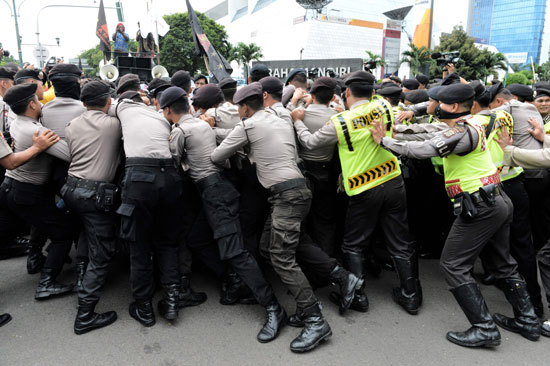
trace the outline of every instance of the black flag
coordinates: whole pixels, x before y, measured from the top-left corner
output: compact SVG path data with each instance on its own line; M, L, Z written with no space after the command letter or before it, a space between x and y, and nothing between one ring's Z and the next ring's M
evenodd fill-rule
M110 45L109 34L107 26L105 12L103 2L103 0L100 1L97 23L96 30L96 35L100 40L100 50L104 52L105 55L110 55L111 49Z
M228 61L221 55L217 51L207 38L193 9L190 4L189 0L186 0L190 23L193 34L193 37L195 45L195 51L198 56L205 55L208 61L208 65L209 71L214 82L218 82L230 76L233 71Z

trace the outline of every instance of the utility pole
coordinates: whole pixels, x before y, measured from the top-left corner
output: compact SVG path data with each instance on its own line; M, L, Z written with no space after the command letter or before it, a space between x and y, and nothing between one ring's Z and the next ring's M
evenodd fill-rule
M17 11L18 10L15 3L15 0L12 0L13 8L12 7L7 0L3 0L10 9L11 15L14 17L16 32L18 50L19 62L21 66L23 63L22 59L21 42L21 38L19 32L18 18ZM22 2L27 1L25 0Z

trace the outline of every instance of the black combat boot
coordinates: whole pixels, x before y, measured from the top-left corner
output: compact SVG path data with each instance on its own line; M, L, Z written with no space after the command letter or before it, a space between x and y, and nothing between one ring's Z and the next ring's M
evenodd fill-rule
M27 254L29 250L29 239L21 237L17 237L11 240L7 243L4 243L0 248L0 260L5 259L23 256Z
M509 331L518 333L528 340L535 341L539 339L541 332L540 322L534 311L533 305L528 294L525 282L521 280L504 280L502 284L506 298L513 308L514 318L510 318L500 314L495 313L493 317L495 322L501 327Z
M129 307L129 312L130 316L139 322L146 327L151 327L156 323L155 316L152 305L151 300L146 300L144 301L136 301L131 303Z
M337 264L330 275L331 280L334 284L338 286L340 290L339 302L339 312L342 316L350 307L355 296L355 292L361 288L364 281L352 273L346 270Z
M86 270L88 265L88 261L78 259L80 260L77 260L75 268L77 277L75 286L74 291L78 293L78 292L82 291L83 287L83 281Z
M251 291L248 287L240 278L235 272L229 272L222 280L222 291L220 299L220 303L223 305L232 305L237 303L242 304L258 304L257 300L253 296Z
M161 316L168 320L174 320L178 318L179 306L179 284L164 285L164 298L158 302L158 310Z
M48 268L43 268L41 272L40 279L37 288L36 287L35 299L44 299L53 296L61 295L72 291L74 285L66 285L56 282L56 277L58 273L52 269Z
M550 319L548 320L546 320L541 326L541 335L545 336L546 337L550 337Z
M0 327L4 326L6 324L10 321L12 320L12 318L10 314L6 313L0 315Z
M346 269L353 273L357 278L362 279L364 278L364 268L363 253L355 253L347 252L343 253L344 263ZM351 309L361 312L367 312L369 307L368 299L364 291L364 282L362 286L356 290L353 300L350 306Z
M180 280L179 297L178 304L179 308L182 308L191 306L195 306L199 305L203 303L207 300L207 295L203 292L196 292L191 288L190 281L190 275L182 275Z
M80 335L99 328L107 326L115 322L117 318L116 312L110 311L99 314L94 311L96 304L95 302L90 302L80 299L78 301L78 311L75 319L74 328L75 334Z
M393 291L393 300L407 311L409 314L416 315L422 302L422 292L418 272L418 260L414 255L409 260L396 256L392 257L400 282L400 287L394 288Z
M305 315L303 309L297 306L295 314L290 315L287 320L287 324L290 326L294 327L303 328L305 325ZM338 294L334 293L337 297L336 300L335 298L337 305L340 301L340 298Z
M314 349L322 342L328 339L332 334L331 328L322 316L321 307L319 303L316 303L303 310L305 316L304 318L305 324L304 328L298 336L291 342L290 346L291 352L301 353L309 351Z
M262 343L266 343L271 341L275 339L278 335L280 330L284 325L286 321L287 316L286 312L283 307L279 304L277 300L275 300L266 307L266 321L263 327L260 331L257 336L258 341Z
M464 313L473 326L464 332L447 332L447 338L450 342L467 347L492 347L500 345L501 339L500 333L489 312L486 304L477 283L467 283L451 290Z
M27 270L28 274L35 274L40 272L47 258L42 254L42 245L35 243L31 242L29 246L29 250L27 260Z

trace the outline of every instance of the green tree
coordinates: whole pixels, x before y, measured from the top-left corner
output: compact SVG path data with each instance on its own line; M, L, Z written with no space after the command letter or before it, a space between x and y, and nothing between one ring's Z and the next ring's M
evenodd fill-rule
M260 47L254 43L246 44L240 41L236 46L235 45L230 53L230 58L236 61L243 66L244 70L244 77L246 81L248 77L248 70L251 62L255 60L257 61L263 58L261 47Z
M368 57L369 58L364 59L364 61L374 61L377 67L383 67L387 64L382 56L369 51L364 51L367 53Z
M539 80L546 81L550 80L550 60L545 63L540 65L535 65L535 70Z
M160 41L160 63L172 74L179 70L185 70L193 74L199 70L203 73L207 71L202 56L196 56L195 51L194 40L187 13L178 13L164 16L165 21L170 25L170 30ZM197 16L208 39L220 54L227 58L230 54L231 46L227 40L228 37L224 27L202 13L196 12Z
M14 63L19 64L19 61L15 59L12 55L8 56L4 56L0 61L0 67L5 65L7 63Z
M530 83L529 79L522 73L512 73L511 75L510 73L506 79L506 85L514 84L518 84L529 85Z
M439 52L443 53L448 52L459 51L459 55L460 61L455 65L455 69L461 77L467 80L486 79L490 74L495 74L498 69L506 69L506 58L500 53L495 54L485 49L479 49L474 43L474 38L470 37L464 30L462 26L455 26L451 34L445 34L440 37L440 45L434 49L434 52ZM442 69L433 66L430 71L432 77L441 77Z
M93 76L99 75L99 65L104 56L103 57L103 52L99 48L98 44L96 47L83 51L77 56L82 59L86 59L88 65L93 69L89 72ZM129 49L132 55L137 52L138 42L133 39L130 39L129 44ZM111 42L111 48L113 51L113 42Z
M424 46L418 47L411 43L409 46L409 50L403 52L401 56L405 56L401 59L400 64L405 63L409 65L411 77L419 73L420 68L427 63L432 63L431 54L430 50Z

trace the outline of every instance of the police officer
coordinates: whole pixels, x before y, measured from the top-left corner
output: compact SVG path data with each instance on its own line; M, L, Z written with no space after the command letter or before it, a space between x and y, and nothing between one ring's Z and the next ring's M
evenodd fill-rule
M151 104L155 109L155 110L160 112L160 106L159 101L161 93L166 89L171 86L169 82L163 79L155 78L148 84L147 95L149 99Z
M131 316L145 326L155 325L155 317L152 307L152 298L154 293L153 274L153 264L150 253L153 252L160 269L160 281L164 289L164 296L158 305L159 313L168 320L175 320L178 316L180 278L178 268L178 239L180 234L182 197L182 181L175 167L169 147L170 123L157 112L143 104L127 99L121 99L114 110L121 122L124 151L126 156L124 177L122 183L122 204L116 212L121 215L120 238L129 243L131 266L131 285L134 302L130 304L129 311Z
M550 123L550 89L548 89L550 86L545 85L544 88L537 88L535 92L535 96L533 104L535 105L544 121L544 125Z
M534 93L532 88L526 85L520 84L511 84L506 87L514 97L516 99L521 102L525 102L532 103L534 102Z
M292 341L290 347L293 352L305 352L313 349L332 334L330 327L322 315L321 308L307 279L295 260L296 249L299 244L301 223L307 214L310 206L311 193L307 187L305 179L295 163L295 138L288 127L288 123L275 116L263 111L263 89L260 83L253 83L240 89L234 96L234 102L239 105L239 114L242 120L213 152L211 158L214 163L222 163L239 149L249 143L252 155L256 162L258 179L263 186L268 189L271 208L271 216L266 223L266 230L261 242L262 253L267 255L276 272L295 298L298 307L304 310L305 327L297 338Z
M35 299L43 299L72 291L73 285L64 285L56 282L56 278L63 266L65 258L69 251L72 243L73 229L71 222L55 205L54 194L50 189L53 160L52 156L68 162L70 157L67 145L64 141L59 141L47 150L47 154L40 154L26 164L6 173L3 190L7 193L7 202L8 208L49 236L51 240L46 261L41 271L40 279L36 290ZM15 152L24 151L32 145L33 134L37 131L41 131L45 129L38 120L42 107L36 95L37 85L30 83L16 86L6 93L4 100L17 116L10 129L15 142Z
M188 101L186 93L183 89L176 87L171 87L162 94L161 105L165 118L174 124L171 136L170 146L173 155L178 163L184 159L189 168L189 173L200 193L202 198L202 207L218 245L221 259L226 261L230 264L240 277L251 289L258 302L267 309L267 321L257 338L262 343L268 342L276 338L286 319L286 313L277 300L270 286L265 279L257 263L248 251L244 249L238 214L239 210L239 194L222 172L220 168L212 163L210 156L216 147L216 136L214 131L202 121L194 118L188 113ZM202 107L204 102L201 97L193 101ZM211 85L218 86L210 84L199 89L200 94Z
M267 112L272 113L289 123L289 125L292 125L292 121L289 110L285 108L281 102L282 95L283 91L283 83L279 79L275 77L270 76L264 78L259 81L263 88L264 92L264 107Z
M402 81L403 91L404 93L411 91L419 89L420 83L415 79L405 79Z
M389 251L395 264L400 280L400 288L393 289L393 299L410 314L417 314L422 301L422 295L418 272L418 261L415 255L408 228L405 189L398 161L395 156L376 145L369 139L370 131L368 127L373 119L382 118L388 131L392 130L394 119L390 104L379 96L374 96L373 86L375 79L373 75L364 71L359 71L350 75L346 80L346 98L349 111L333 116L327 124L312 134L303 123L303 112L297 110L292 113L298 138L304 148L311 149L327 146L338 146L344 184L346 192L350 198L346 219L344 240L342 248L346 268L362 279L364 275L364 249L378 222L381 223ZM368 298L362 289L356 292L351 308L363 312L368 311Z
M249 76L247 82L249 84L253 82L256 82L261 80L262 78L270 76L270 72L268 67L264 64L260 63L257 63L253 65L254 66L250 69Z
M93 312L99 300L100 291L105 282L108 272L108 267L115 253L117 219L115 214L118 188L114 183L121 156L122 135L120 123L117 118L106 115L111 105L110 89L109 84L101 81L91 81L82 87L81 100L88 110L80 116L70 121L65 130L66 139L71 157L67 181L61 191L69 210L77 215L83 224L82 234L86 237L89 249L89 260L78 296L78 309L73 330L77 334L83 334L97 328L106 326L114 322L118 316L112 311L101 314Z
M304 103L303 99L307 93L307 73L305 69L301 68L296 68L291 71L286 79L281 101L283 105L291 111L299 107L303 107L305 103Z
M483 130L477 125L462 118L470 113L476 91L470 85L454 84L441 89L438 94L441 109L440 116L449 128L437 134L427 142L403 142L387 137L384 125L376 122L372 135L375 142L395 153L417 158L425 158L438 155L443 156L446 187L449 197L454 200L456 219L445 244L441 258L441 264L451 291L472 325L466 332L447 332L447 339L456 344L468 347L492 347L500 344L500 334L494 322L508 330L516 332L530 340L537 340L540 335L540 326L524 282L517 272L517 265L509 253L509 226L512 219L513 206L506 194L501 190L498 172L492 161ZM491 248L491 256L485 259L489 269L501 283L507 299L513 307L515 317L511 318L498 314L491 316L477 284L471 274L476 258L484 247Z

